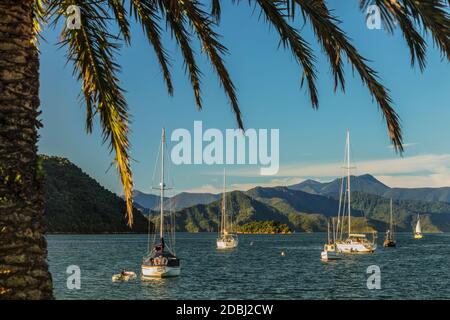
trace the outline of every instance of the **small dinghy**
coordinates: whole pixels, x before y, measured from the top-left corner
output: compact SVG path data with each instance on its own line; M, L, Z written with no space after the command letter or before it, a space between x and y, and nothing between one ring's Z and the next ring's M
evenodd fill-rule
M136 278L136 276L135 272L129 271L122 271L121 273L113 275L112 278L112 282L119 282L128 281Z

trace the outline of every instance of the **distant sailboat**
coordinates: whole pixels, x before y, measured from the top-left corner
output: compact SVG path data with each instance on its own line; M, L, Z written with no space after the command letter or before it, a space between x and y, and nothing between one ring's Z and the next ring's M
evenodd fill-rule
M345 186L343 177L342 180L340 193L337 228L336 245L338 252L356 254L360 254L371 253L375 251L377 247L376 240L376 233L374 232L371 240L367 239L366 234L361 233L357 234L351 232L351 202L350 165L350 135L348 130L347 133L345 155L345 160L347 173ZM341 217L343 221L347 215L348 230L346 239L343 239L344 232L343 227L345 225L340 223ZM344 211L347 210L347 213Z
M421 229L420 216L418 213L417 220L417 221L415 229L414 237L415 239L419 239L423 238L422 230Z
M385 237L383 244L383 247L395 247L396 245L395 237L394 232L393 214L392 205L392 198L390 201L390 213L389 228L386 232Z
M324 250L321 253L321 260L325 262L331 261L332 260L336 260L340 258L339 254L336 247L335 242L334 217L332 220L333 231L332 232L332 238L330 235L330 222L328 219L327 232L327 242L324 246Z
M231 219L227 213L226 208L226 181L225 168L224 170L224 180L222 201L221 216L219 231L219 235L216 242L217 249L230 249L238 247L238 239L237 234L233 233L233 224Z
M150 232L149 235L149 251L144 258L141 266L142 278L144 279L151 278L174 277L180 275L181 270L180 265L180 261L175 254L174 248L171 248L165 240L164 221L164 191L167 190L164 180L164 158L165 132L163 127L162 131L161 144L161 178L159 187L160 193L160 206L159 241L155 239L153 245L150 247ZM174 243L175 232L172 232L172 243Z

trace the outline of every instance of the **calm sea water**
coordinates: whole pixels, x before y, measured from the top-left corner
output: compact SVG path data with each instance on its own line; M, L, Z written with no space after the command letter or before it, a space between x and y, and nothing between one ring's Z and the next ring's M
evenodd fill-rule
M147 235L48 235L49 263L54 282L55 295L57 299L434 299L450 299L450 234L426 234L422 240L413 240L411 234L398 234L398 248L380 249L382 239L379 239L379 248L374 254L346 256L344 260L328 263L320 262L320 254L326 235L321 233L284 235L240 235L239 247L233 251L221 252L215 249L215 233L178 233L176 250L182 264L182 275L177 278L143 281L139 279L122 283L111 283L111 276L123 268L134 271L139 275L141 261L147 245ZM68 290L66 284L68 275L65 269L70 265L78 265L81 269L81 290ZM369 275L365 272L369 265L378 265L381 270L381 290L368 290L366 284ZM279 254L282 250L287 254L283 257Z

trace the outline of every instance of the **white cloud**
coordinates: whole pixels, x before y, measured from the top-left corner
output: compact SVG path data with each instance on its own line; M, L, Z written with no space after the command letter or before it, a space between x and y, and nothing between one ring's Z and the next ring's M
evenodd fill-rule
M391 187L413 188L424 187L446 187L450 186L450 173L445 174L434 174L426 176L418 176L412 175L410 176L406 175L396 176L392 176L376 175L375 177L385 184Z
M373 175L382 182L391 187L404 187L408 188L419 187L439 187L450 186L450 154L425 154L409 157L397 157L385 159L360 161L354 164L357 167L351 173L358 175L368 173ZM342 176L344 171L342 162L330 162L332 163L312 164L307 164L301 163L294 165L281 166L279 174L269 181L261 182L261 177L259 174L259 168L245 169L233 169L227 170L227 176L231 176L247 177L248 182L244 183L230 184L227 186L227 190L238 190L245 191L257 186L269 187L280 186L289 186L300 182L307 178L311 178L320 181L329 181L336 177ZM190 192L199 192L218 193L222 192L222 186L218 180L217 185L209 184L183 191Z

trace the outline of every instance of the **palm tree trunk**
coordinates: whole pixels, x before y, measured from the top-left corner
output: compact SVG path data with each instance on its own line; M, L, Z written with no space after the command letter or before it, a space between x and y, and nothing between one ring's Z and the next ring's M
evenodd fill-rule
M37 155L38 128L41 126L38 120L39 112L39 67L38 52L33 42L33 0L20 1L10 0L0 0L0 299L52 299L52 283L47 262L47 244L44 236L45 230L43 222L44 206L42 172Z

